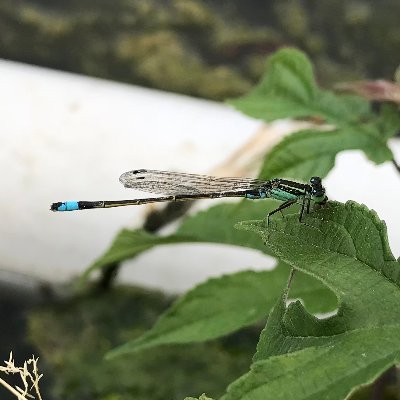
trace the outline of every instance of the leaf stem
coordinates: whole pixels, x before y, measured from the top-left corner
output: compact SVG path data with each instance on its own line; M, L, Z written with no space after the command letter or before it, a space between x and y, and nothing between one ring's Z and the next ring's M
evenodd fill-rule
M286 287L285 301L287 301L287 299L291 284L295 274L296 271L293 267L290 272Z
M398 173L400 174L400 166L396 161L394 158L391 160Z

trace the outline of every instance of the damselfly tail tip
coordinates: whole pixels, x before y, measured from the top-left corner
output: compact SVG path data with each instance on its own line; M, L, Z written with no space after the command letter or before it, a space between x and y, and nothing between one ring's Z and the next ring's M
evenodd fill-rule
M59 211L59 208L62 207L64 203L62 202L54 202L56 203L52 203L50 207L50 210L54 212Z
M58 211L72 211L81 209L80 204L83 202L71 201L67 201L65 202L60 202L52 203L50 210L55 212Z

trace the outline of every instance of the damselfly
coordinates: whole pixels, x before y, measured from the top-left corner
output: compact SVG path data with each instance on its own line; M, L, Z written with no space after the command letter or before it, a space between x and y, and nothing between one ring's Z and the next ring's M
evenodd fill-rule
M257 179L245 178L220 178L211 176L152 170L140 169L127 172L121 175L119 180L127 188L131 188L146 192L165 195L161 197L155 197L115 201L76 201L56 202L51 205L51 211L69 211L98 208L108 208L160 202L221 198L226 197L243 197L249 199L261 199L270 198L283 202L277 209L271 212L269 216L296 203L301 203L300 221L305 210L309 212L311 200L318 204L326 204L327 198L320 177L312 177L308 184L277 178L265 181Z

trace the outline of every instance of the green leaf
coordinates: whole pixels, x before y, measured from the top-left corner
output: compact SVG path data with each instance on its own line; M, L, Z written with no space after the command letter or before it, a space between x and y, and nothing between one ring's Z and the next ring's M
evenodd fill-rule
M247 95L229 102L240 111L252 117L266 121L271 121L284 118L302 118L312 116L318 116L331 123L354 121L369 110L368 102L359 97L346 95L337 96L328 91L320 90L317 86L313 74L312 66L305 54L298 50L287 48L278 51L270 57L265 73L259 85Z
M146 336L133 344L126 347L130 352L165 343L182 343L192 341L201 341L220 336L260 320L267 315L286 281L289 269L283 265L273 272L264 272L233 275L211 280L190 292L172 308ZM158 245L166 245L191 242L220 243L244 246L265 252L267 249L257 235L252 235L246 232L233 229L234 224L243 219L265 217L269 211L275 208L277 203L273 201L252 201L248 200L235 204L220 204L186 219L174 235L164 237L150 234L139 230L123 230L117 237L109 250L86 271L85 278L93 271L133 257ZM311 312L325 312L333 309L336 303L334 297L317 281L303 276L298 278L295 296L303 298ZM264 286L264 296L258 298L249 295L256 289L250 285ZM249 298L247 303L237 304L239 298ZM200 307L196 315L192 309L194 303ZM232 317L230 323L218 324L219 319L226 321ZM230 309L240 310L236 316L231 313ZM205 326L199 330L199 325ZM219 299L223 296L223 302Z
M254 201L246 200L238 203L220 204L185 219L175 234L167 236L161 236L148 233L143 230L132 230L124 229L117 235L109 249L88 268L81 278L86 280L92 272L105 268L115 263L119 263L132 258L158 245L167 245L192 242L217 243L234 245L252 248L264 252L268 252L257 236L233 229L234 224L242 220L265 217L270 211L277 207L277 202L269 200Z
M148 233L143 230L133 230L123 229L114 240L110 248L85 271L81 278L83 280L87 279L92 272L96 270L105 268L110 265L132 258L152 248L157 245L191 242L195 242L196 238L182 235L158 236Z
M393 257L388 244L385 224L370 210L353 202L343 204L332 202L305 217L304 223L299 223L296 216L289 216L284 219L273 219L267 227L265 221L250 221L239 224L241 228L259 233L272 251L295 268L319 279L335 293L339 302L339 310L334 316L320 320L309 314L299 302L293 303L286 307L284 295L274 309L261 335L251 372L232 384L223 400L240 399L275 399L282 380L286 380L280 396L286 399L343 399L360 386L370 383L386 369L400 360L400 327L398 317L400 302L400 262ZM301 380L297 379L301 372Z
M376 122L376 127L380 134L384 139L388 139L394 136L399 133L400 129L400 112L399 107L391 104L382 104L378 120Z
M106 356L110 358L127 353L133 353L156 346L165 344L195 342L204 341L218 337L259 321L266 317L285 285L289 272L287 265L282 264L271 271L246 271L211 279L193 289L180 298L157 322L155 326L144 335L113 350ZM311 303L311 311L316 312L324 312L336 308L336 299L314 279L304 276L295 287L292 296L304 299L306 304Z
M298 215L291 215L284 218L273 218L267 227L265 221L245 222L238 224L241 228L259 232L270 249L281 259L298 269L319 279L337 294L341 306L351 311L351 318L337 317L344 322L347 329L357 328L372 324L381 325L387 323L396 323L398 315L394 311L400 307L400 265L391 253L388 243L385 224L379 220L374 212L354 202L348 202L344 205L336 202L328 202L325 206L306 216L305 223L298 223Z
M354 390L363 385L371 383L388 368L394 364L400 362L400 325L378 327L367 329L354 330L335 338L332 343L317 347L311 347L282 356L277 356L255 362L252 366L250 372L229 386L227 394L221 400L273 400L277 399L294 400L343 400Z
M234 225L238 222L246 219L259 218L263 218L267 216L269 212L275 209L280 204L273 200L244 200L237 203L227 203L214 206L204 211L199 212L193 216L185 219L176 231L178 235L190 236L194 237L199 241L211 243L217 243L233 245L255 249L267 253L269 252L256 235L249 235L245 232L233 229Z
M302 131L285 138L267 154L260 176L263 180L278 177L307 180L312 176L326 176L334 166L336 154L344 150L359 149L365 152L372 162L381 163L392 159L392 154L386 143L387 139L399 128L399 116L392 109L384 108L380 118L369 112L369 105L367 101L357 96L339 95L318 88L313 76L312 65L304 53L294 49L282 49L269 58L266 72L259 85L248 95L230 102L239 110L252 117L270 121L281 118L294 118L317 117L335 126L331 131L314 129Z
M297 132L285 138L266 155L264 164L259 175L261 179L270 179L274 177L283 177L307 181L313 176L325 177L334 165L336 156L339 152L344 150L359 149L364 151L373 162L380 163L392 159L392 154L384 139L373 126L347 126L331 131L325 131L305 130Z
M265 252L268 252L257 236L233 229L234 224L245 219L262 218L275 208L277 203L273 201L248 201L238 203L220 204L198 213L192 217L186 218L175 234L167 236L161 236L148 233L143 230L132 230L124 229L117 235L109 249L86 270L82 278L86 279L94 270L100 270L109 266L132 258L156 246L193 242L216 243L221 243L248 247Z

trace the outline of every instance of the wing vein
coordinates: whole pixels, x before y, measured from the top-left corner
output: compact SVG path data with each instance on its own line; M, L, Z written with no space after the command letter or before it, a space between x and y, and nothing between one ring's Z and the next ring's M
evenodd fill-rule
M220 178L212 176L164 171L140 169L126 172L120 176L119 181L127 188L131 188L146 192L160 194L170 195L185 194L216 193L226 191L239 191L256 189L265 185L265 181L249 178Z

